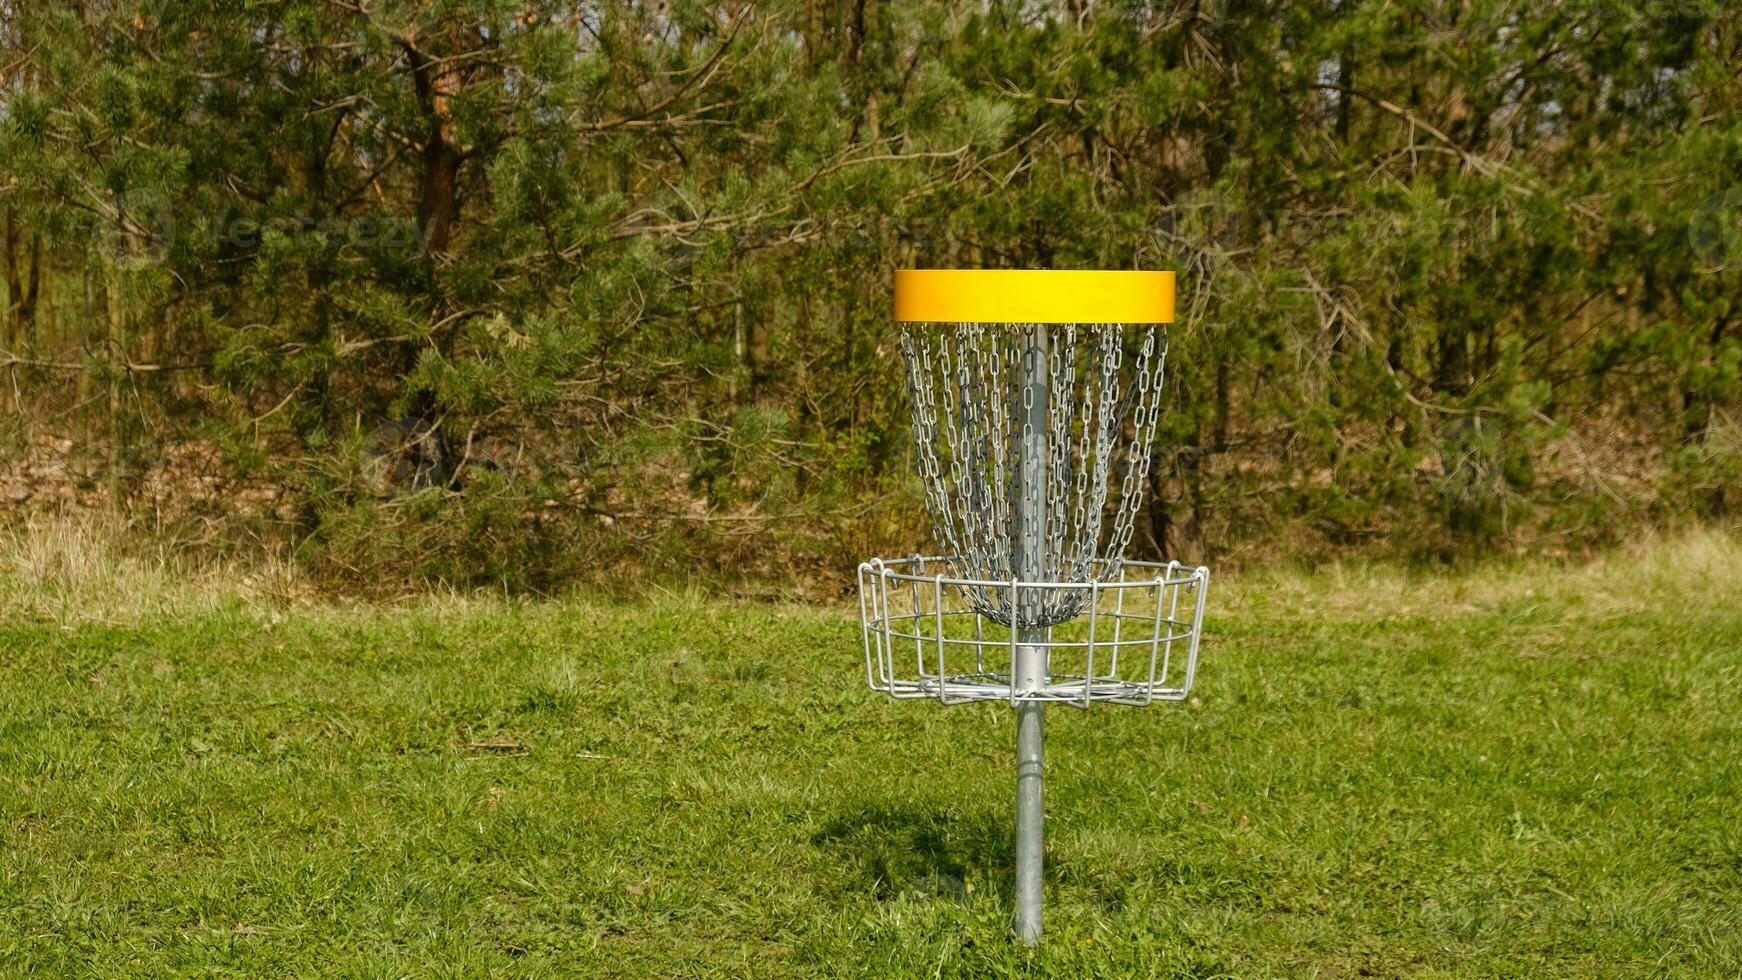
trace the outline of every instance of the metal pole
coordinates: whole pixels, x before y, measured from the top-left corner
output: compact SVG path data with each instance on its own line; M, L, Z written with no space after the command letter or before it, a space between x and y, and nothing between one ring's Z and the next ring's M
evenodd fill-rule
M1048 338L1045 324L1028 325L1027 340L1021 361L1021 405L1012 406L1021 421L1015 437L1019 442L1018 485L1012 512L1016 578L1034 582L1046 578L1044 547L1046 538L1045 488L1047 480ZM1024 943L1032 945L1039 942L1042 924L1043 810L1042 806L1044 710L1042 702L1024 700L1017 704L1017 763L1015 855L1015 932ZM1036 691L1047 683L1047 628L1029 627L1019 629L1012 682L1016 693ZM1020 618L1029 622L1039 621L1041 590L1029 590L1029 595L1017 597Z

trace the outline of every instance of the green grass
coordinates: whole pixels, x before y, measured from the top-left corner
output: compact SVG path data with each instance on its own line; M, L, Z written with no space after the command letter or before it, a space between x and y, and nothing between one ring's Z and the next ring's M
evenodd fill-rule
M1046 974L1245 976L1739 976L1742 966L1742 548L1709 538L1568 571L1536 566L1443 576L1343 569L1226 576L1211 587L1212 624L1192 705L1049 712L1046 942L1031 952L1008 938L1013 717L1006 707L891 703L864 690L856 624L845 610L807 611L669 598L640 606L429 600L398 608L285 604L243 594L108 607L103 623L28 598L53 584L10 582L0 654L0 971L121 976L232 974L692 976Z

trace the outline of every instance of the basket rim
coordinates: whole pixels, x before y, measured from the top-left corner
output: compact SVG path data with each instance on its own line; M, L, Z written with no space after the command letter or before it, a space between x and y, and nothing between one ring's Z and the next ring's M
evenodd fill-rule
M1175 321L1175 272L1147 270L925 269L906 269L895 272L893 287L894 318L899 322L1025 324L1086 323L1165 324Z
M868 574L887 580L961 587L1107 591L1126 588L1147 589L1207 582L1211 570L1205 565L1191 566L1175 560L1166 563L1126 559L1119 563L1125 568L1154 569L1163 572L1153 577L1104 581L1091 579L1086 581L971 578L951 575L944 572L927 573L923 570L928 563L947 563L959 560L959 556L917 555L887 560L875 556L858 565L860 576ZM1090 558L1090 566L1105 566L1115 564L1113 559ZM917 566L918 571L904 571L901 566Z

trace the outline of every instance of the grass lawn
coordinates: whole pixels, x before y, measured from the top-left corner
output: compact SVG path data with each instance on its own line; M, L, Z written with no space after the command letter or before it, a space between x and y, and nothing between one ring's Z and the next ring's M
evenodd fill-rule
M1192 705L1049 711L1046 942L1031 952L1009 939L1014 718L1007 707L894 704L866 691L854 614L665 597L641 605L425 600L403 606L346 607L262 600L240 588L133 603L94 588L85 605L44 601L54 581L8 579L0 637L0 972L123 976L234 974L673 976L897 975L1482 976L1742 976L1742 547L1699 536L1578 568L1519 567L1436 575L1354 569L1222 575L1210 588L1210 625Z

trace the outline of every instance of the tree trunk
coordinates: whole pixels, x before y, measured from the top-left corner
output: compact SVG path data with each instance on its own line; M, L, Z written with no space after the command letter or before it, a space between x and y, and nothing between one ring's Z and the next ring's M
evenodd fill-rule
M1709 434L1713 406L1711 398L1699 386L1684 384L1682 390L1682 424L1684 440L1693 442ZM1719 316L1715 320L1707 341L1707 353L1702 359L1703 365L1711 365L1716 359L1729 322L1726 316Z
M459 214L458 176L465 156L456 142L449 101L460 89L458 72L434 62L409 38L401 43L411 65L415 92L428 120L428 128L421 152L421 167L417 216L424 246L431 257L443 256L449 248L453 226Z
M120 270L113 262L108 267L107 297L108 327L103 357L108 363L107 408L107 477L111 501L118 503L121 499L120 492L121 462L124 446L121 415L121 373L125 364L126 334L125 315L120 286Z
M1168 483L1169 471L1173 469L1174 459L1165 458L1157 452L1152 458L1148 479L1148 511L1150 535L1154 557L1164 562L1180 556L1178 522L1174 519L1166 492Z
M17 348L28 347L34 340L36 315L41 281L42 250L40 233L32 232L28 270L24 277L23 288L16 305L13 346Z
M1212 447L1218 451L1225 451L1229 442L1230 408L1230 394L1231 382L1229 358L1219 353L1216 359L1214 376L1215 386L1215 403L1212 424Z
M423 150L423 171L421 176L418 220L425 247L431 256L441 256L447 252L451 240L452 228L458 213L458 177L462 158L440 133L446 125L438 122Z
M1442 326L1437 333L1437 352L1434 386L1438 392L1461 396L1468 394L1470 373L1468 335L1458 326Z
M3 226L0 230L0 245L5 251L0 257L0 271L4 274L6 289L6 304L0 316L0 338L7 350L15 350L19 345L16 338L17 326L16 310L21 289L16 266L17 241L16 218L12 209L7 209Z
M89 369L90 353L92 342L91 330L97 318L96 275L88 260L83 268L83 305L77 317L79 350L84 367L76 373L75 390L75 405L79 406L77 436L81 448L89 448L93 427L91 423L92 387L92 373Z

